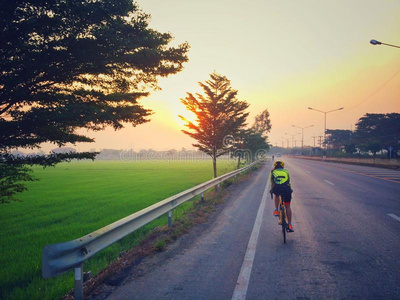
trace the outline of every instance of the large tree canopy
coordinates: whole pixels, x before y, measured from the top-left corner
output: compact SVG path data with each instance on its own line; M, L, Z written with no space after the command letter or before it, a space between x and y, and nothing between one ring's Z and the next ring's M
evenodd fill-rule
M0 9L0 164L8 164L10 150L17 148L34 148L45 142L55 143L61 146L67 143L94 142L90 137L78 133L77 129L102 130L107 125L119 130L126 122L134 126L147 122L151 111L138 104L138 98L148 95L149 89L157 89L157 77L162 77L179 72L187 58L188 44L184 44L173 47L168 46L172 39L171 34L158 32L148 27L149 15L142 12L132 0L32 1L15 0L17 1L1 1ZM71 154L67 156L51 156L51 161L56 162L77 157L82 159L82 154ZM93 158L93 154L87 153L86 158ZM33 161L26 161L29 165Z
M353 153L357 151L368 153L372 151L373 155L382 150L386 150L389 156L398 157L400 149L400 113L395 113L379 114L367 113L357 121L355 133L349 130L327 130L327 141L331 148L336 149L344 150L348 153Z
M191 131L183 130L183 132L193 138L198 142L192 145L213 158L214 176L217 177L216 161L217 157L228 152L234 139L238 136L240 131L244 128L248 114L246 110L249 106L248 102L237 99L237 91L232 89L229 81L226 77L214 72L210 75L210 79L203 83L199 83L205 94L197 94L197 99L192 93L188 93L187 97L181 100L187 109L196 115L197 124L188 121L187 126Z
M332 130L328 129L327 131L326 129L326 141L329 146L334 149L341 149L345 147L345 145L351 144L352 135L352 131L350 130L343 130L335 129L337 130L332 129Z
M393 156L398 156L398 152L400 151L400 113L376 114L372 114L368 113L359 120L356 125L356 143L359 148L364 151L370 151L375 154L377 152L383 149L388 150L392 147Z

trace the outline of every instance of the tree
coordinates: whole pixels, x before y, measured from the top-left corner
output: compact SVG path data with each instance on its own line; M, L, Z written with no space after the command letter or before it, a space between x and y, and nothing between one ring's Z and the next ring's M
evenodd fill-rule
M371 140L369 141L364 143L360 145L361 150L368 152L372 152L373 156L375 157L377 152L381 151L382 149L382 145L379 141L375 140Z
M270 131L272 127L272 125L270 119L270 115L267 108L264 111L255 117L255 121L252 126L253 131L265 137L267 136L267 135Z
M346 153L351 154L355 154L353 153L357 152L356 144L352 143L351 143L344 145L344 149Z
M241 160L242 158L248 160L246 161L250 161L251 152L247 149L245 149L246 138L251 134L251 130L249 129L241 129L235 137L235 138L232 137L230 142L231 146L230 149L230 153L231 157L237 157L238 160L237 165L237 169L239 169L241 165Z
M199 84L205 94L196 94L196 98L192 93L187 93L187 97L181 100L188 110L192 112L196 115L196 124L187 120L186 127L191 131L181 130L186 134L195 139L197 143L192 145L201 151L211 156L213 163L214 178L217 177L217 165L216 161L218 157L228 152L231 147L234 140L238 135L240 130L244 128L246 119L249 113L245 112L249 105L246 101L237 100L237 90L232 90L229 79L215 72L209 75L211 79ZM184 120L186 118L179 116Z
M326 130L326 137L327 143L329 146L330 144L333 149L337 149L342 150L345 146L346 145L351 143L351 137L352 131L350 130L337 130L339 129L333 130L328 130L330 129Z
M240 131L235 140L234 146L234 150L232 153L233 156L238 157L238 161L237 168L240 168L241 158L245 158L248 160L252 161L256 158L257 154L261 151L268 151L270 147L267 141L267 135L270 131L272 127L269 113L267 109L266 109L255 117L255 121L250 129L244 129Z
M238 165L240 164L240 157L242 156L246 156L247 154L249 162L250 161L254 161L260 154L265 154L270 148L269 144L267 143L267 139L260 133L255 131L254 131L253 127L244 133L243 144L241 151L239 150L239 155L242 151L243 155L239 156Z
M96 153L71 153L67 155L50 154L34 160L26 159L13 160L10 151L17 148L38 148L44 141L63 146L68 143L93 142L93 139L76 131L82 128L97 131L111 125L115 130L123 128L125 122L134 126L147 122L152 112L139 104L137 100L148 95L150 89L157 89L157 78L174 74L182 70L183 64L187 59L188 44L184 43L175 47L168 47L173 37L168 33L160 33L148 27L150 16L140 11L137 5L130 0L34 1L2 1L0 5L0 148L0 166L3 188L10 186L8 196L1 196L0 201L7 201L20 189L10 188L16 181L30 179L25 165L38 164L45 166L76 158L94 158Z
M399 156L398 152L400 151L400 113L376 114L370 114L368 113L359 120L356 125L356 143L359 148L365 151L371 151L375 154L382 149L389 150L389 147L392 147L394 156Z
M267 138L262 135L258 132L254 132L251 128L245 138L244 145L245 149L248 149L252 155L251 156L251 160L253 161L258 158L259 153L260 154L265 154L270 148Z

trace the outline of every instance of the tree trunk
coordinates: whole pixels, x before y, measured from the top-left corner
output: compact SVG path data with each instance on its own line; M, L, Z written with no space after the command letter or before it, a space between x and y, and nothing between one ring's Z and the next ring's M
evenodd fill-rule
M238 158L238 162L237 169L241 168L240 167L240 164L241 156L239 153Z
M213 160L213 164L214 178L218 177L217 176L217 169L216 162L216 158L214 155Z
M213 156L212 154L213 164L214 178L218 177L217 176L217 167L216 156L216 152L214 148L213 150L213 154L212 152ZM215 191L218 192L218 185L215 186Z

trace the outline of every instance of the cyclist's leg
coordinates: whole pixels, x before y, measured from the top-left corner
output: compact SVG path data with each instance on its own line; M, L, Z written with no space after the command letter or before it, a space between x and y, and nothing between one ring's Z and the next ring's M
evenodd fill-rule
M290 201L289 203L285 203L286 211L288 219L289 224L291 224L292 215L292 211L290 205Z
M274 199L275 209L273 213L273 215L277 217L278 216L279 216L278 206L279 202L279 197L278 195L274 193Z
M274 198L275 210L278 210L279 202L280 202L279 195L275 194L274 193Z
M292 216L292 211L290 205L292 196L291 198L292 191L289 187L283 194L283 198L286 209L289 224L291 224Z

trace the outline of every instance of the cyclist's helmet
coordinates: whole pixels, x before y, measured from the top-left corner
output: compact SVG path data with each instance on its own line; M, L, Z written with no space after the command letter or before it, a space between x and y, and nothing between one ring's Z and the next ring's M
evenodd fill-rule
M285 162L278 160L274 162L274 168L284 168L284 163Z

